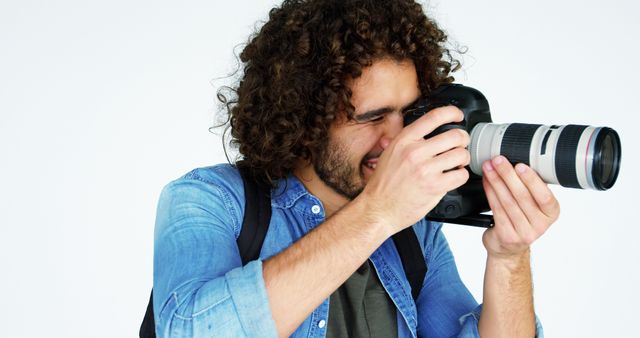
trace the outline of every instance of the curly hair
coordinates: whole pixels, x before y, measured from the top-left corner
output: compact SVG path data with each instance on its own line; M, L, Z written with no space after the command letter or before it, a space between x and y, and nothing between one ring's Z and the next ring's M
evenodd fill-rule
M240 55L240 60L243 64L243 75L234 91L235 99L229 99L219 91L218 98L226 106L228 113L227 120L231 129L231 145L237 147L242 157L235 165L248 167L259 180L271 184L291 173L299 159L312 160L317 151L327 144L329 127L341 116L351 118L355 109L350 101L352 93L347 82L360 76L364 68L380 58L411 59L416 67L420 89L424 94L441 84L453 82L450 72L459 69L460 63L451 57L450 51L444 47L447 37L434 21L426 16L421 5L412 0L285 0L281 6L270 10L268 21L253 35Z

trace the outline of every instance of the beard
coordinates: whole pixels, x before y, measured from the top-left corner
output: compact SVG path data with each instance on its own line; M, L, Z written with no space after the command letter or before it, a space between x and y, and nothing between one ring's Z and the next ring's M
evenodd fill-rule
M341 144L328 141L325 145L320 147L320 150L313 160L313 166L319 178L334 191L351 200L357 197L364 190L364 176L360 165L355 169L350 163L348 155L348 148Z

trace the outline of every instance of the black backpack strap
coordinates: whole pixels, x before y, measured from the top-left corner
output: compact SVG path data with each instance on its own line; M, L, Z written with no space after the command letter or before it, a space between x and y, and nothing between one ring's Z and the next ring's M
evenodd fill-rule
M153 308L153 291L152 289L149 302L140 329L139 334L140 338L156 338L155 329L155 324Z
M269 187L256 181L248 169L244 168L238 168L243 179L243 183L245 191L245 209L242 228L237 241L243 265L251 261L259 258L259 254L268 229L271 217L271 204L270 191ZM155 338L155 324L153 308L153 289L151 295L139 333L140 338Z
M243 265L253 260L258 259L269 225L271 217L271 199L269 187L256 181L254 177L247 168L242 167L238 169L243 179L245 194L245 207L242 227L237 242Z
M397 250L401 259L405 274L410 284L412 296L416 303L420 293L427 270L427 266L416 234L412 227L408 227L397 233L392 237Z

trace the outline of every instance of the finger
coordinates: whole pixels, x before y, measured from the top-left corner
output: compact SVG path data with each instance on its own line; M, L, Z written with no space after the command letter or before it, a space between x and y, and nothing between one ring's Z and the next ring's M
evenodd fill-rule
M445 186L445 192L450 191L456 189L461 186L468 181L469 177L469 172L464 167L459 169L454 169L443 173L439 180L444 188Z
M541 179L539 175L529 167L521 163L516 165L516 170L517 174L527 188L543 214L555 221L558 218L560 211L559 203L545 182Z
M483 165L483 175L491 186L504 211L517 233L524 239L533 241L531 233L533 229L532 228L529 221L507 187L505 183L495 169L490 161L485 161Z
M546 218L528 188L518 175L509 161L503 156L497 156L491 162L495 170L502 179L508 189L516 202L527 218L530 224L535 225L542 217Z
M456 168L462 168L469 164L470 160L470 154L468 150L464 148L459 147L447 151L443 153L438 155L430 161L428 165L432 166L436 170L440 172L443 171L447 171Z
M428 112L404 128L403 132L410 138L416 140L421 139L426 135L430 133L438 127L447 123L458 122L463 121L464 115L461 110L454 106L446 106L437 108Z
M470 137L467 131L463 130L464 129L455 128L427 139L425 143L429 144L429 149L433 152L432 155L433 156L440 154L454 148L459 147L466 148L470 141Z
M483 186L488 202L493 214L494 221L494 225L493 229L499 232L501 238L511 238L518 235L516 231L508 217L495 192L488 181L486 177L483 176L482 182Z

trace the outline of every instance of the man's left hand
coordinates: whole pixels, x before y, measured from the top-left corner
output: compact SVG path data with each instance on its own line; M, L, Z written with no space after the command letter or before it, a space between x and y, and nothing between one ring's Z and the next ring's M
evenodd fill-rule
M560 211L559 203L546 184L533 169L522 163L512 166L504 156L499 156L483 163L483 186L494 218L495 224L493 228L486 231L483 236L483 243L488 252L488 255L497 258L513 258L518 257L527 252L531 244L541 236L558 218Z

